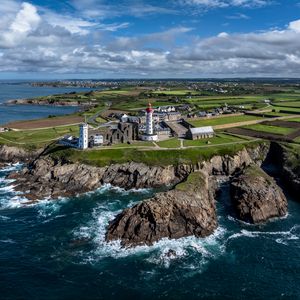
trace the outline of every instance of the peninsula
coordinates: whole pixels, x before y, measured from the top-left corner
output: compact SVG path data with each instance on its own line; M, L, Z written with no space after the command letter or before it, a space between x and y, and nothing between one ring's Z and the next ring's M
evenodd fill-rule
M176 84L147 82L136 87L134 82L105 90L71 95L71 99L80 99L86 106L86 111L62 117L51 116L47 119L17 122L4 125L0 137L0 158L2 164L20 161L25 163L23 170L9 174L8 178L14 180L14 189L22 193L28 200L28 205L45 198L56 199L62 196L71 196L95 190L105 184L128 189L150 188L159 189L154 197L125 210L107 225L107 241L120 240L124 248L145 244L150 245L164 238L174 239L191 235L202 237L212 234L218 226L216 201L221 181L229 183L232 202L232 216L240 220L251 223L262 223L274 218L285 216L288 210L287 198L273 177L280 178L280 186L295 193L299 192L300 118L300 91L294 83L276 83L222 82L180 82ZM59 101L68 102L70 95L65 94L28 100L28 103L49 103L49 99L53 97L53 104L60 105ZM269 165L276 167L269 171Z

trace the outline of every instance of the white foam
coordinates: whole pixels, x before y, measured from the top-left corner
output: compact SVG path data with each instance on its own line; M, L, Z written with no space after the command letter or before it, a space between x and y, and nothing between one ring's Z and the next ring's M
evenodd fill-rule
M233 234L226 240L229 240L243 237L252 238L262 237L272 239L276 242L281 244L288 245L288 241L297 240L299 239L299 237L296 233L292 233L300 227L300 225L295 225L288 231L269 231L271 232L265 231L249 231L244 229L242 230L238 233Z
M226 246L223 244L226 231L223 227L219 227L212 235L206 238L198 238L193 236L172 240L166 238L159 241L150 246L145 246L145 245L129 248L122 247L120 241L105 242L105 237L106 229L109 223L121 210L114 211L112 210L107 210L107 206L102 205L94 209L92 221L76 229L74 232L75 237L79 239L89 239L94 243L95 248L91 253L79 254L84 256L82 259L83 263L93 263L105 257L120 258L130 256L145 256L145 259L150 263L161 265L168 268L172 262L188 257L192 254L198 253L197 258L199 261L197 269L203 270L203 266L207 264L211 260L216 258L225 253ZM185 267L194 268L194 264Z
M14 164L10 164L7 166L1 169L0 168L0 172L10 172L19 170L22 165L21 163L16 163Z
M40 217L46 218L60 211L61 207L70 200L67 198L62 197L55 200L54 200L47 198L43 200L37 201L37 202L32 204L37 210Z

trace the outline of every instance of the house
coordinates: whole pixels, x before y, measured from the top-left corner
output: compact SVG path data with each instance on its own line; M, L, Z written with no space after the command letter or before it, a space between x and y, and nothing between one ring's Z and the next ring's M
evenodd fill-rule
M214 135L214 131L212 127L210 126L205 126L207 127L189 128L189 129L186 135L187 138L193 140L201 139L206 138L212 138Z

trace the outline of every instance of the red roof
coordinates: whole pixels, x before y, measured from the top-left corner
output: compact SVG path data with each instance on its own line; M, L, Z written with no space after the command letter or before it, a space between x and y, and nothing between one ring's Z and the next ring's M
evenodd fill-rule
M150 113L154 111L150 102L148 105L148 108L146 110L147 113Z

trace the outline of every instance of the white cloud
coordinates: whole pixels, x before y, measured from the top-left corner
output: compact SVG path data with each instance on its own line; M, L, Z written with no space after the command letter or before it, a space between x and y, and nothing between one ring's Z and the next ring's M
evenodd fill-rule
M62 15L52 11L26 3L21 4L12 0L6 9L5 18L0 20L0 72L10 71L19 72L35 72L84 74L100 74L107 77L118 77L122 76L133 77L143 76L164 77L241 76L300 76L300 20L291 21L285 28L281 29L241 34L231 34L224 32L208 38L199 38L195 29L189 27L177 26L157 32L132 36L128 34L120 36L117 31L131 25L126 22L118 23L114 22L108 23L94 19L89 19L78 13L76 18L71 15ZM250 1L242 0L215 0L209 4L220 2L230 3L236 6L245 6ZM200 3L205 4L205 0L192 0ZM5 10L0 6L0 13Z
M30 33L36 29L39 24L41 20L40 16L39 16L36 8L29 3L25 2L21 6L20 11L16 14L15 18L9 26L9 29L1 32L0 41L0 47L13 47L22 42Z
M181 4L189 5L193 6L197 6L205 8L221 8L233 6L234 7L259 7L267 5L272 2L268 0L179 0Z
M290 21L289 28L289 29L293 30L297 32L300 32L300 20L295 21L291 22Z

